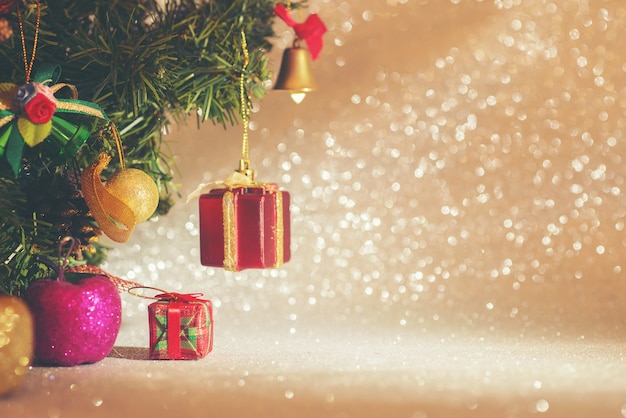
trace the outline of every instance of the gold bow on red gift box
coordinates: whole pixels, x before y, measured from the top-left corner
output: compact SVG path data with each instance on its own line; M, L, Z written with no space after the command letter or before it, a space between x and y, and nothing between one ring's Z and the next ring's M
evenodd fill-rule
M261 189L272 196L274 209L273 217L275 221L271 228L272 246L275 250L275 256L270 264L258 267L278 268L290 259L290 253L284 254L289 242L289 213L285 213L285 200L289 195L279 190L275 183L263 183L254 181L252 176L246 175L239 171L235 171L225 180L201 185L188 197L188 201L196 197L204 195L206 197L210 196L212 191L224 190L224 194L220 194L222 215L223 247L223 260L219 260L226 271L238 271L249 266L240 265L240 254L238 254L239 242L243 234L251 234L253 231L247 231L237 227L236 199L242 189ZM218 267L218 263L211 261L207 262L205 258L207 249L200 248L203 252L203 264ZM201 224L211 221L211 219L204 219L206 215L201 212ZM201 248L204 241L211 237L201 237ZM201 225L201 235L204 227Z

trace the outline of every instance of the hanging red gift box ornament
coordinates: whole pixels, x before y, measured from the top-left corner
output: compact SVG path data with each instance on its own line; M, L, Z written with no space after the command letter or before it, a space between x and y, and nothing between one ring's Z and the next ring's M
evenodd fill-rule
M241 33L245 59L240 80L241 103L243 130L242 157L237 170L224 181L201 186L190 197L199 196L200 259L202 265L223 268L229 271L237 271L250 268L276 268L290 260L290 197L288 192L280 190L276 183L262 183L255 180L248 156L248 120L249 116L248 101L245 92L245 73L248 62L248 54L246 49L245 34Z
M279 190L278 185L274 183L257 183L250 177L237 171L222 183L221 187L216 187L201 195L199 199L200 252L202 265L223 268L230 271L237 271L249 268L276 268L290 260L290 215L289 211L290 197L288 192Z

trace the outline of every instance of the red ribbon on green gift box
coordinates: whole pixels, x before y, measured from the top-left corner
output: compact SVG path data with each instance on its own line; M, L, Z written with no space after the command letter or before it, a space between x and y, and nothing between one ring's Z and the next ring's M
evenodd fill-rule
M200 298L204 293L198 293L182 294L174 292L165 292L154 296L153 300L154 299L162 301L175 302L184 302L188 303L201 302L210 302L209 300ZM159 288L154 290L160 290Z
M150 357L154 359L189 359L202 357L212 350L213 341L212 334L212 305L210 300L202 299L203 293L184 294L173 292L167 292L160 289L148 286L137 286L127 290L131 295L158 301L148 307L152 314L151 319L151 352ZM202 305L205 310L206 318L211 328L208 337L208 346L202 344L197 338L199 334L195 328L185 328L181 325L185 319L192 319L184 314L189 313L184 306L197 303ZM163 292L154 296L148 296L136 293L139 288ZM151 307L161 302L167 303L167 309L155 308L151 311ZM198 356L190 356L189 352L196 350ZM162 342L166 342L165 346L159 347ZM153 334L158 340L153 340ZM166 355L161 351L166 349Z
M168 355L172 358L181 358L181 341L180 337L181 329L181 307L186 303L192 303L203 302L210 303L210 301L199 297L204 295L200 293L182 294L174 292L167 292L156 295L154 298L160 301L169 302L167 313Z
M181 355L180 339L181 327L180 323L182 302L170 302L168 306L167 313L168 353L171 358L179 358Z

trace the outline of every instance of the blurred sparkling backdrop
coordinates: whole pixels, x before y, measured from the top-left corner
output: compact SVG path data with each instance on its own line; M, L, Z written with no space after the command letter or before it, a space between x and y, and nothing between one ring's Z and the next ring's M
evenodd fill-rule
M504 333L512 335L572 336L623 334L626 195L624 181L626 72L626 6L623 1L517 0L393 0L311 1L305 13L318 12L329 27L322 56L312 67L321 88L296 106L284 92L274 91L254 107L251 119L251 159L259 180L276 182L292 194L292 260L281 269L231 273L199 265L197 199L185 204L184 197L200 183L224 179L238 165L242 128L181 126L167 136L180 171L181 200L169 215L140 226L129 244L115 247L106 266L114 274L167 290L205 293L217 305L218 332L227 333L229 328L264 325L300 337L311 322L341 327L376 327L411 333ZM147 340L146 301L125 297L125 322L119 343L144 346ZM279 37L270 56L275 69L293 39L291 30L278 21Z
M200 266L197 199L185 204L185 197L201 183L225 179L239 164L242 128L179 126L166 136L178 166L181 199L169 215L140 225L129 243L115 246L105 268L113 274L166 290L203 293L215 303L215 347L206 359L195 362L150 362L140 355L148 344L147 300L124 294L122 328L113 355L98 364L71 368L33 368L22 390L0 405L0 416L67 418L126 416L170 417L172 409L190 418L248 416L263 417L529 417L626 417L624 276L626 199L624 166L626 109L626 3L622 0L310 0L307 12L318 12L329 28L321 58L312 65L320 89L295 106L286 93L274 91L254 107L251 122L251 159L259 180L277 182L292 195L292 260L282 268L231 273ZM278 38L270 57L277 70L283 50L292 44L292 31L277 21Z

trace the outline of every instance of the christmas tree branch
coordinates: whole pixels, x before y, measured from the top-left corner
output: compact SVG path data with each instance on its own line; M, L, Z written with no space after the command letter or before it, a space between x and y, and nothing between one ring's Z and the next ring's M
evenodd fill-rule
M171 122L183 122L192 115L200 120L225 126L240 123L239 81L243 66L240 33L245 30L251 58L244 75L249 96L259 99L265 94L265 84L269 79L266 56L272 31L274 0L217 0L205 1L183 0L118 0L91 0L87 1L53 0L42 2L37 49L34 48L36 8L27 2L22 8L25 47L35 53L34 72L44 63L61 65L60 81L78 88L79 99L98 104L121 131L126 166L139 168L153 177L159 187L160 201L157 213L166 214L172 204L171 194L177 189L172 183L171 158L163 149L165 142L163 133ZM106 251L95 240L99 231L78 189L78 179L82 170L94 162L101 151L115 152L116 144L102 123L97 123L82 149L65 165L54 164L41 146L25 148L22 169L17 180L4 160L0 162L0 292L19 293L33 280L49 272L36 261L37 254L54 254L56 244L63 235L78 235L82 244L95 249L90 259L101 263ZM21 85L25 83L25 68L20 36L15 36L0 44L0 81ZM120 169L119 161L113 159L104 173L105 177ZM9 17L17 30L17 13Z

